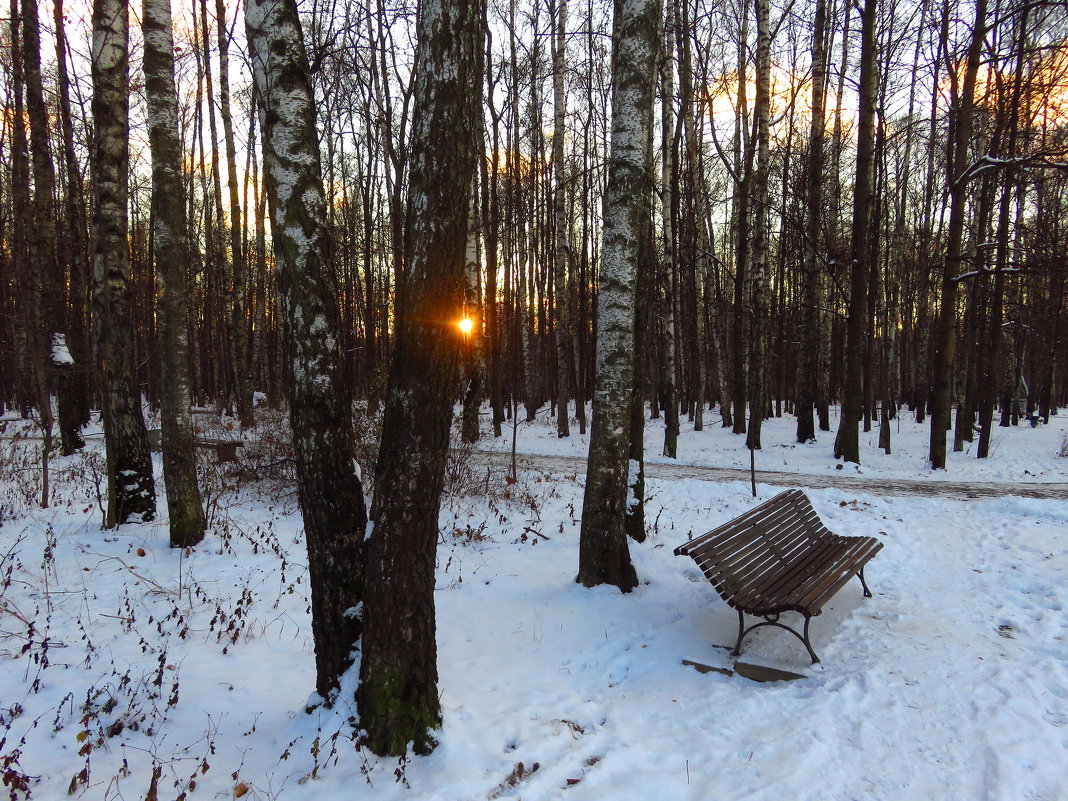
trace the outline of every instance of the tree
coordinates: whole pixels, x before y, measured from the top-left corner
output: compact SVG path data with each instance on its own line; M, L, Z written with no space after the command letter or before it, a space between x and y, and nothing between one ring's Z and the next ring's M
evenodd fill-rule
M556 7L554 16L553 61L554 126L552 141L554 172L554 187L553 208L555 232L554 272L556 349L557 369L556 374L557 392L557 435L561 438L570 437L568 413L568 354L567 271L570 252L566 197L567 172L564 151L566 101L564 84L566 55L567 0L555 0Z
M371 516L373 531L367 546L367 586L358 705L370 750L383 755L403 755L411 742L417 754L429 752L435 743L430 731L441 723L437 686L434 587L438 518L461 349L458 319L463 306L465 254L472 182L482 139L478 111L481 102L482 12L480 0L460 0L423 6L417 24L416 76L404 272L399 290L396 342L385 407Z
M328 238L314 99L309 79L309 66L295 0L248 0L245 18L255 84L260 104L265 183L288 357L286 367L298 491L307 542L317 691L324 703L333 703L340 675L348 668L362 628L358 612L363 597L361 565L366 514L361 483L354 469L349 384L343 379L339 337L339 310Z
M806 206L803 279L802 330L801 357L798 362L796 416L797 420L796 439L799 444L815 440L815 422L813 412L816 401L820 368L820 335L818 245L823 192L823 152L825 128L825 90L827 58L826 0L817 0L812 33L812 106L810 124L808 161L806 175Z
M158 331L162 371L161 416L164 476L167 495L171 547L193 546L203 539L205 521L196 472L189 378L189 351L186 271L191 252L186 216L186 199L181 167L182 147L179 139L170 0L143 0L144 67L152 164L153 237L158 289Z
M35 285L50 287L38 295L36 306L41 317L38 326L35 359L50 369L41 372L42 423L48 422L45 433L46 449L50 447L52 414L49 401L49 374L57 374L57 402L62 452L68 454L84 445L79 432L81 425L75 384L65 378L74 366L68 345L69 333L65 293L54 289L64 286L66 276L58 256L56 232L58 223L54 195L56 181L42 77L40 27L36 1L22 0L24 73L26 88L26 108L30 131L30 147L34 188L33 210L37 223L29 228Z
M231 366L237 412L242 429L254 428L255 420L253 411L252 384L248 369L246 324L246 254L242 244L242 218L236 164L236 155L230 99L228 41L225 0L216 0L216 20L219 55L220 111L223 128L229 202L230 264L230 283L232 290L230 316Z
M130 260L128 248L129 142L128 4L123 0L95 0L92 20L94 36L92 67L93 88L92 110L95 124L93 150L96 203L94 211L95 242L93 275L98 359L101 376L101 398L107 460L108 488L107 526L155 518L155 487L139 388L135 373L133 326L130 310Z
M608 583L627 593L637 585L637 577L629 555L625 520L628 503L628 448L630 440L630 402L635 366L633 357L635 290L643 244L650 221L653 184L652 161L653 110L661 16L660 0L643 0L633 3L616 0L613 24L612 103L611 150L604 203L603 250L599 281L596 372L591 437L581 525L578 581L588 587Z
M949 428L952 406L953 367L956 350L956 292L958 281L956 273L967 257L964 241L964 230L968 187L967 172L977 77L982 57L982 48L986 30L987 0L976 0L975 19L966 58L963 84L959 93L953 98L952 119L952 132L947 159L949 166L949 220L946 233L947 241L938 315L934 335L936 352L931 403L929 458L932 469L946 469L946 432ZM951 13L948 6L943 13Z
M755 0L755 15L757 26L753 140L754 153L752 174L747 182L751 198L751 235L750 279L751 315L749 334L750 355L749 364L749 422L746 445L752 450L761 448L760 434L762 421L765 414L766 382L766 351L765 336L769 263L768 226L768 184L769 180L771 43L770 8L768 0Z
M875 107L878 84L876 77L876 43L875 28L877 13L877 0L865 0L862 14L861 57L859 85L860 106L858 121L856 166L851 241L849 309L846 348L846 373L839 430L835 441L834 452L836 457L859 464L859 429L863 400L863 378L867 311L868 277L871 271L871 222L874 193L873 179L875 128Z
M661 101L661 142L662 170L660 183L664 284L663 314L664 320L664 355L661 381L664 403L665 429L663 455L670 458L677 458L677 442L680 431L678 390L676 384L676 354L677 254L674 230L674 218L677 202L674 152L675 148L676 128L674 113L674 76L675 6L678 0L668 0L666 4L663 45L660 63Z

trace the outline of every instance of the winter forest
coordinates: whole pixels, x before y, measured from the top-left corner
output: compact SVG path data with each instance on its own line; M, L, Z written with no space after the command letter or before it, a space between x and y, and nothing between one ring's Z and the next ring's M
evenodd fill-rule
M1068 716L1068 629L1062 615L1068 510L1068 254L1068 5L1060 0L227 0L12 0L0 15L0 765L4 798L476 798L767 799L1060 798ZM804 652L769 612L743 654L794 678L758 684L727 656L735 614L718 582L671 552L787 488L800 486L832 532L876 540L869 572L823 607L787 606L804 617Z

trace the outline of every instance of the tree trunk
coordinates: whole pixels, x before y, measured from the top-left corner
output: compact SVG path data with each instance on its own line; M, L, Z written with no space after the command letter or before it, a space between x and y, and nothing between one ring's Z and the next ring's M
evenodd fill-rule
M63 258L68 268L69 280L68 332L67 345L75 364L75 369L63 371L60 377L59 394L70 393L75 400L73 409L59 403L61 444L63 454L67 455L85 445L79 430L89 419L89 398L92 344L87 315L89 272L87 229L87 212L82 182L82 174L74 144L74 133L67 66L67 51L63 0L54 0L54 15L56 38L56 62L60 125L62 136L65 185L63 215L66 234L60 241ZM74 415L73 419L65 419L64 414L68 410Z
M187 548L203 540L205 521L196 473L189 375L186 268L192 251L187 229L185 189L181 174L182 144L179 137L170 0L143 0L144 67L152 164L153 243L157 272L158 332L162 371L161 418L164 476L169 514L170 546Z
M553 208L555 232L554 277L555 305L557 412L557 434L559 438L570 437L568 410L568 385L569 367L567 271L570 251L566 193L567 172L564 151L565 119L566 106L564 76L566 57L567 0L555 0L556 6L553 58L554 126L552 141L554 169L554 185Z
M94 137L94 176L96 193L94 271L94 305L108 476L108 501L106 526L155 518L155 487L136 371L133 322L130 307L130 260L128 246L129 146L128 6L124 0L96 0L93 7L94 57L92 61Z
M968 150L971 137L974 94L986 28L987 0L977 0L971 41L968 49L963 86L953 111L949 179L950 217L946 233L947 244L935 338L936 351L931 410L929 458L932 469L946 469L946 433L950 424L952 401L953 370L956 347L956 271L961 267L967 254L962 251L968 184L963 180L968 164Z
M660 0L642 0L632 3L616 0L613 27L613 59L611 152L604 206L603 248L598 302L596 383L588 467L581 526L578 581L588 587L608 583L627 593L637 585L637 577L628 551L625 520L628 498L628 448L630 440L630 398L633 387L634 366L633 353L635 287L641 252L641 240L649 223L653 185L651 151L657 50L661 17Z
M761 449L760 435L766 400L766 356L765 327L768 308L767 298L769 263L768 230L768 183L769 177L771 40L769 0L755 0L757 35L754 114L754 165L750 186L752 202L751 253L750 268L749 385L748 394L750 414L746 446L752 450Z
M36 1L22 0L23 32L23 57L26 88L26 107L30 130L30 146L34 187L33 210L38 224L29 226L35 284L42 288L34 307L40 315L37 328L37 349L33 357L40 368L38 383L42 406L42 427L45 431L45 447L50 449L52 416L49 397L48 377L57 376L57 401L62 451L67 454L84 445L79 433L81 423L75 384L66 377L76 368L67 343L73 339L68 320L66 293L60 288L66 286L66 275L58 254L56 231L58 211L53 199L56 181L49 135L48 113L42 84L40 30Z
M806 189L806 211L803 274L803 299L801 313L801 350L796 380L798 389L795 413L797 418L796 439L799 444L816 440L814 412L817 397L818 377L821 371L819 270L817 260L822 207L823 149L825 128L826 36L826 0L817 0L813 27L812 58L812 97Z
M243 245L242 230L242 215L236 165L236 151L230 101L227 17L225 0L216 0L216 19L219 54L219 79L220 113L223 129L229 202L230 257L232 294L230 301L230 334L232 370L237 413L242 430L255 427L252 395L253 387L248 364L248 338L246 332L247 258Z
M442 721L437 688L434 595L435 553L438 536L438 515L457 377L460 333L454 323L462 306L464 254L472 183L481 139L476 119L481 102L482 8L478 1L462 0L423 7L417 25L416 73L404 291L385 411L372 510L373 534L368 544L367 597L358 704L369 747L377 754L403 755L411 742L418 754L428 752L435 745L431 732Z
M876 78L876 35L877 0L865 0L862 15L862 42L859 85L860 105L857 138L856 170L851 241L849 312L846 349L846 371L840 423L834 449L835 457L859 464L859 429L863 400L863 356L865 352L868 280L871 256L870 238L873 201L873 159L875 128L875 105L878 82Z
M661 368L665 424L663 455L670 458L677 458L677 442L680 431L678 391L676 384L676 318L675 311L677 291L676 283L677 257L674 232L675 194L676 185L674 156L675 140L674 99L674 63L675 3L679 0L667 0L663 50L660 62L661 90L661 124L662 172L660 181L664 283L664 361Z
M326 216L314 103L296 0L248 0L245 19L259 105L266 193L271 221L280 301L287 349L287 374L298 493L307 541L317 693L326 704L333 701L341 674L349 667L362 625L357 612L363 598L361 564L366 518L361 482L354 471L350 400L347 383L341 380L339 322L334 270L325 225Z

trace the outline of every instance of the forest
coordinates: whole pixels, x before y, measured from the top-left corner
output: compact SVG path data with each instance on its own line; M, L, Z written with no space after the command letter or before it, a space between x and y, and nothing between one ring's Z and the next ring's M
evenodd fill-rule
M71 458L91 459L100 524L106 532L167 523L166 546L187 559L219 536L219 497L205 471L205 451L264 455L244 478L280 467L301 514L309 640L316 668L306 711L355 708L349 725L364 752L402 760L435 752L443 719L436 644L443 518L456 484L456 457L512 449L505 499L522 495L516 454L520 428L550 422L553 439L582 443L585 481L568 514L578 529L578 585L646 591L630 548L647 540L668 507L652 515L646 461L677 462L681 443L712 428L748 452L748 468L773 448L815 448L852 474L892 454L904 429L910 450L923 430L925 475L967 474L1028 427L1053 431L1068 397L1068 7L1063 0L527 0L49 0L13 0L0 25L0 405L15 434L4 481L30 481L37 510L82 501ZM12 800L33 785L3 737L0 752ZM0 524L32 513L0 496ZM150 798L167 766L152 753ZM531 775L520 763L497 797ZM21 618L31 654L38 626ZM9 588L19 536L6 553Z

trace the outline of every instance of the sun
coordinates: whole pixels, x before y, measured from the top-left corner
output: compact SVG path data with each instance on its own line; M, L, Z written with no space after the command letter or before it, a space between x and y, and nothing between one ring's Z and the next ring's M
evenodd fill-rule
M463 317L458 323L458 326L462 334L466 336L471 334L474 326L473 320L467 317Z

